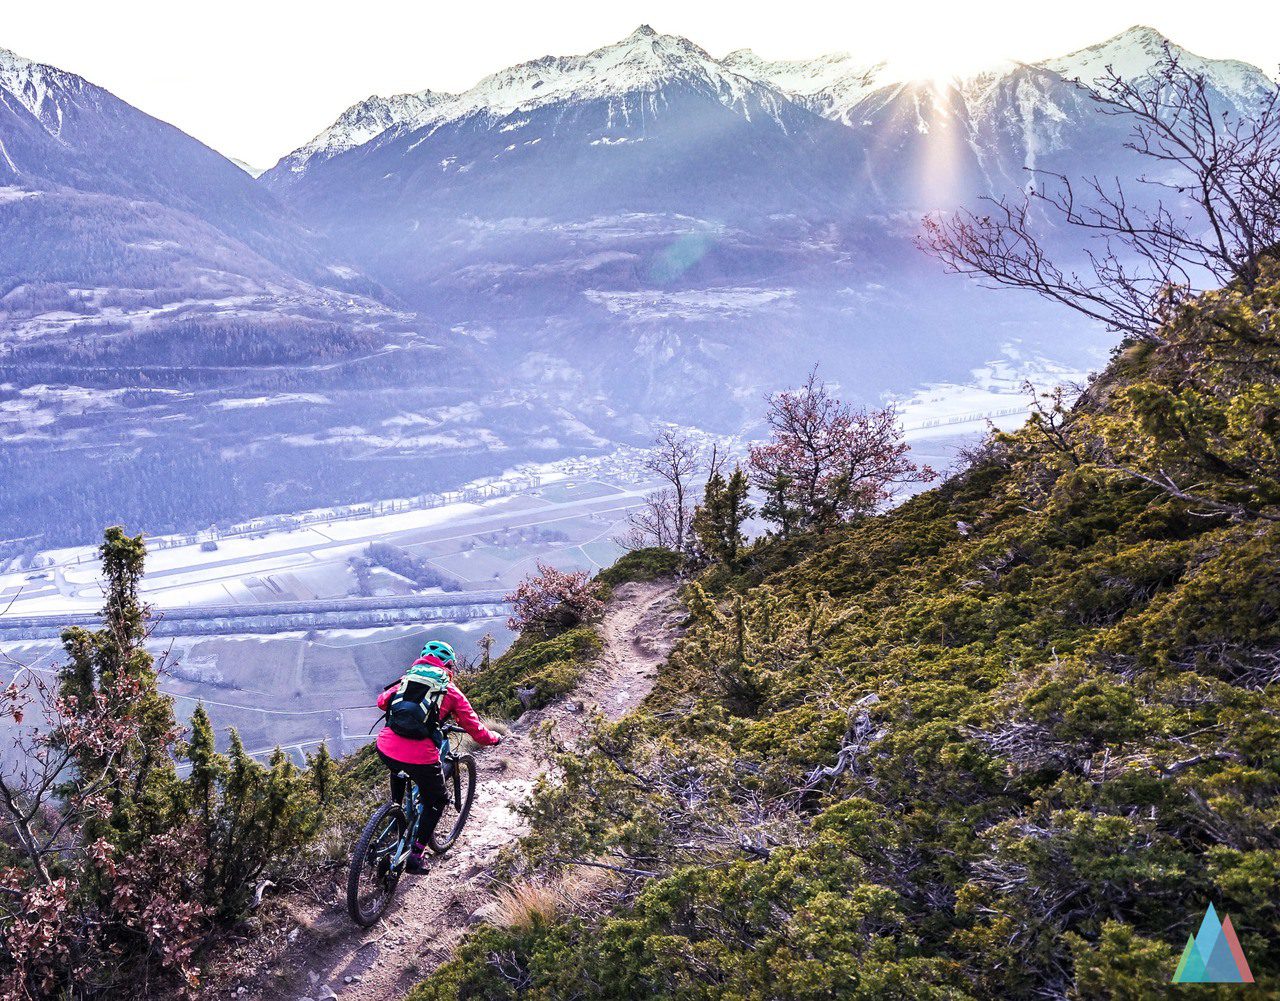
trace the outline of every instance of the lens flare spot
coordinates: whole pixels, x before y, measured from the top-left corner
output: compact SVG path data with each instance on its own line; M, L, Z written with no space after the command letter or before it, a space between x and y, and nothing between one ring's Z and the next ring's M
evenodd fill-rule
M657 283L669 283L679 278L696 265L712 247L714 240L712 233L704 231L683 234L671 244L656 254L650 266L650 279Z

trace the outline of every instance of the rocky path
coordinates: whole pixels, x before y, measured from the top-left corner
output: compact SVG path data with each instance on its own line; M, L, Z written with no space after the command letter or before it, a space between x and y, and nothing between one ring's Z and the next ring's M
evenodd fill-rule
M651 690L658 666L664 662L674 642L681 613L675 601L675 584L668 582L626 584L618 588L602 622L603 651L575 692L543 709L523 714L499 748L478 752L478 786L471 816L460 841L446 856L433 858L430 874L406 878L385 917L371 929L358 929L350 922L341 901L310 916L285 953L269 965L280 972L265 983L235 991L237 997L267 1001L320 1001L337 996L346 1001L388 1001L403 998L407 991L448 958L475 913L493 899L494 888L487 874L499 851L525 833L516 807L527 797L545 765L535 751L529 733L548 719L569 735L584 715L594 709L615 720L637 706Z

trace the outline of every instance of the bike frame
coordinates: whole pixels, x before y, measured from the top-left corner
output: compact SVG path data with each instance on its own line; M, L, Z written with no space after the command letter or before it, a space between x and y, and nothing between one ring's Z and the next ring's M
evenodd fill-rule
M407 823L405 833L397 844L394 858L392 862L392 869L398 871L405 865L417 841L417 832L421 822L422 815L420 794L416 783L403 771L398 775L406 780L405 811ZM460 728L455 726L447 725L442 728L445 735L440 748L442 774L446 779L450 776L455 759L448 734L465 732ZM451 791L446 780L446 794Z
M403 771L398 775L406 781L404 809L407 822L405 832L396 844L392 854L390 869L398 873L406 863L415 841L421 814L419 797L416 783ZM388 826L395 824L394 817L388 822Z

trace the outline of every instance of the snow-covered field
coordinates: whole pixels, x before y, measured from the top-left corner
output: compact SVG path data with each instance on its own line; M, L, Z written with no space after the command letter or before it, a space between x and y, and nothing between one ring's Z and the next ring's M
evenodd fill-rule
M972 371L973 379L970 383L934 383L924 386L908 397L894 401L909 441L981 432L990 423L1001 429L1012 429L1025 421L1037 393L1048 392L1059 386L1065 387L1070 395L1087 381L1088 372L1066 368L1038 355L1026 356L1017 343L1003 345L1002 356Z
M668 292L659 290L636 292L614 292L587 290L582 295L602 306L612 314L634 321L681 318L694 319L711 316L726 317L758 315L762 309L777 308L795 295L794 290L789 288L728 287Z
M561 548L565 565L593 565L578 547L622 533L626 512L650 488L646 483L585 489L602 464L583 459L520 469L480 481L436 506L411 506L417 499L388 500L373 505L302 512L284 527L244 526L242 534L199 535L188 540L167 537L151 540L143 598L162 608L330 599L351 595L354 579L346 564L374 541L389 541L401 546L425 546L449 540L469 540L467 556L475 560L491 549L494 555L483 558L487 579L474 581L469 587L510 587L529 566L532 550L508 545L489 546L474 537L518 527L533 528L546 523L584 526L584 519L600 522L596 530L580 527L562 545L542 546L543 555L554 563ZM10 616L91 613L102 604L95 547L83 546L44 552L37 557L36 567L0 573L0 609Z

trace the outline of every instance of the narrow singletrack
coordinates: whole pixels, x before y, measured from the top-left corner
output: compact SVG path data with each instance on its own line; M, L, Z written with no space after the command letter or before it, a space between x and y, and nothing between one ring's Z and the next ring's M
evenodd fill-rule
M431 858L429 874L406 877L385 917L370 929L355 928L340 904L318 910L298 933L283 954L267 961L268 973L237 995L249 1001L314 1001L334 995L354 1001L396 1001L447 959L468 929L470 916L494 898L488 872L499 852L526 832L518 810L545 767L529 736L536 727L551 719L566 737L580 727L580 720L594 709L614 721L636 707L647 696L676 639L680 612L675 601L674 582L630 583L617 588L601 623L602 651L575 691L545 708L523 714L498 749L478 752L479 782L471 817L458 843L447 855Z

